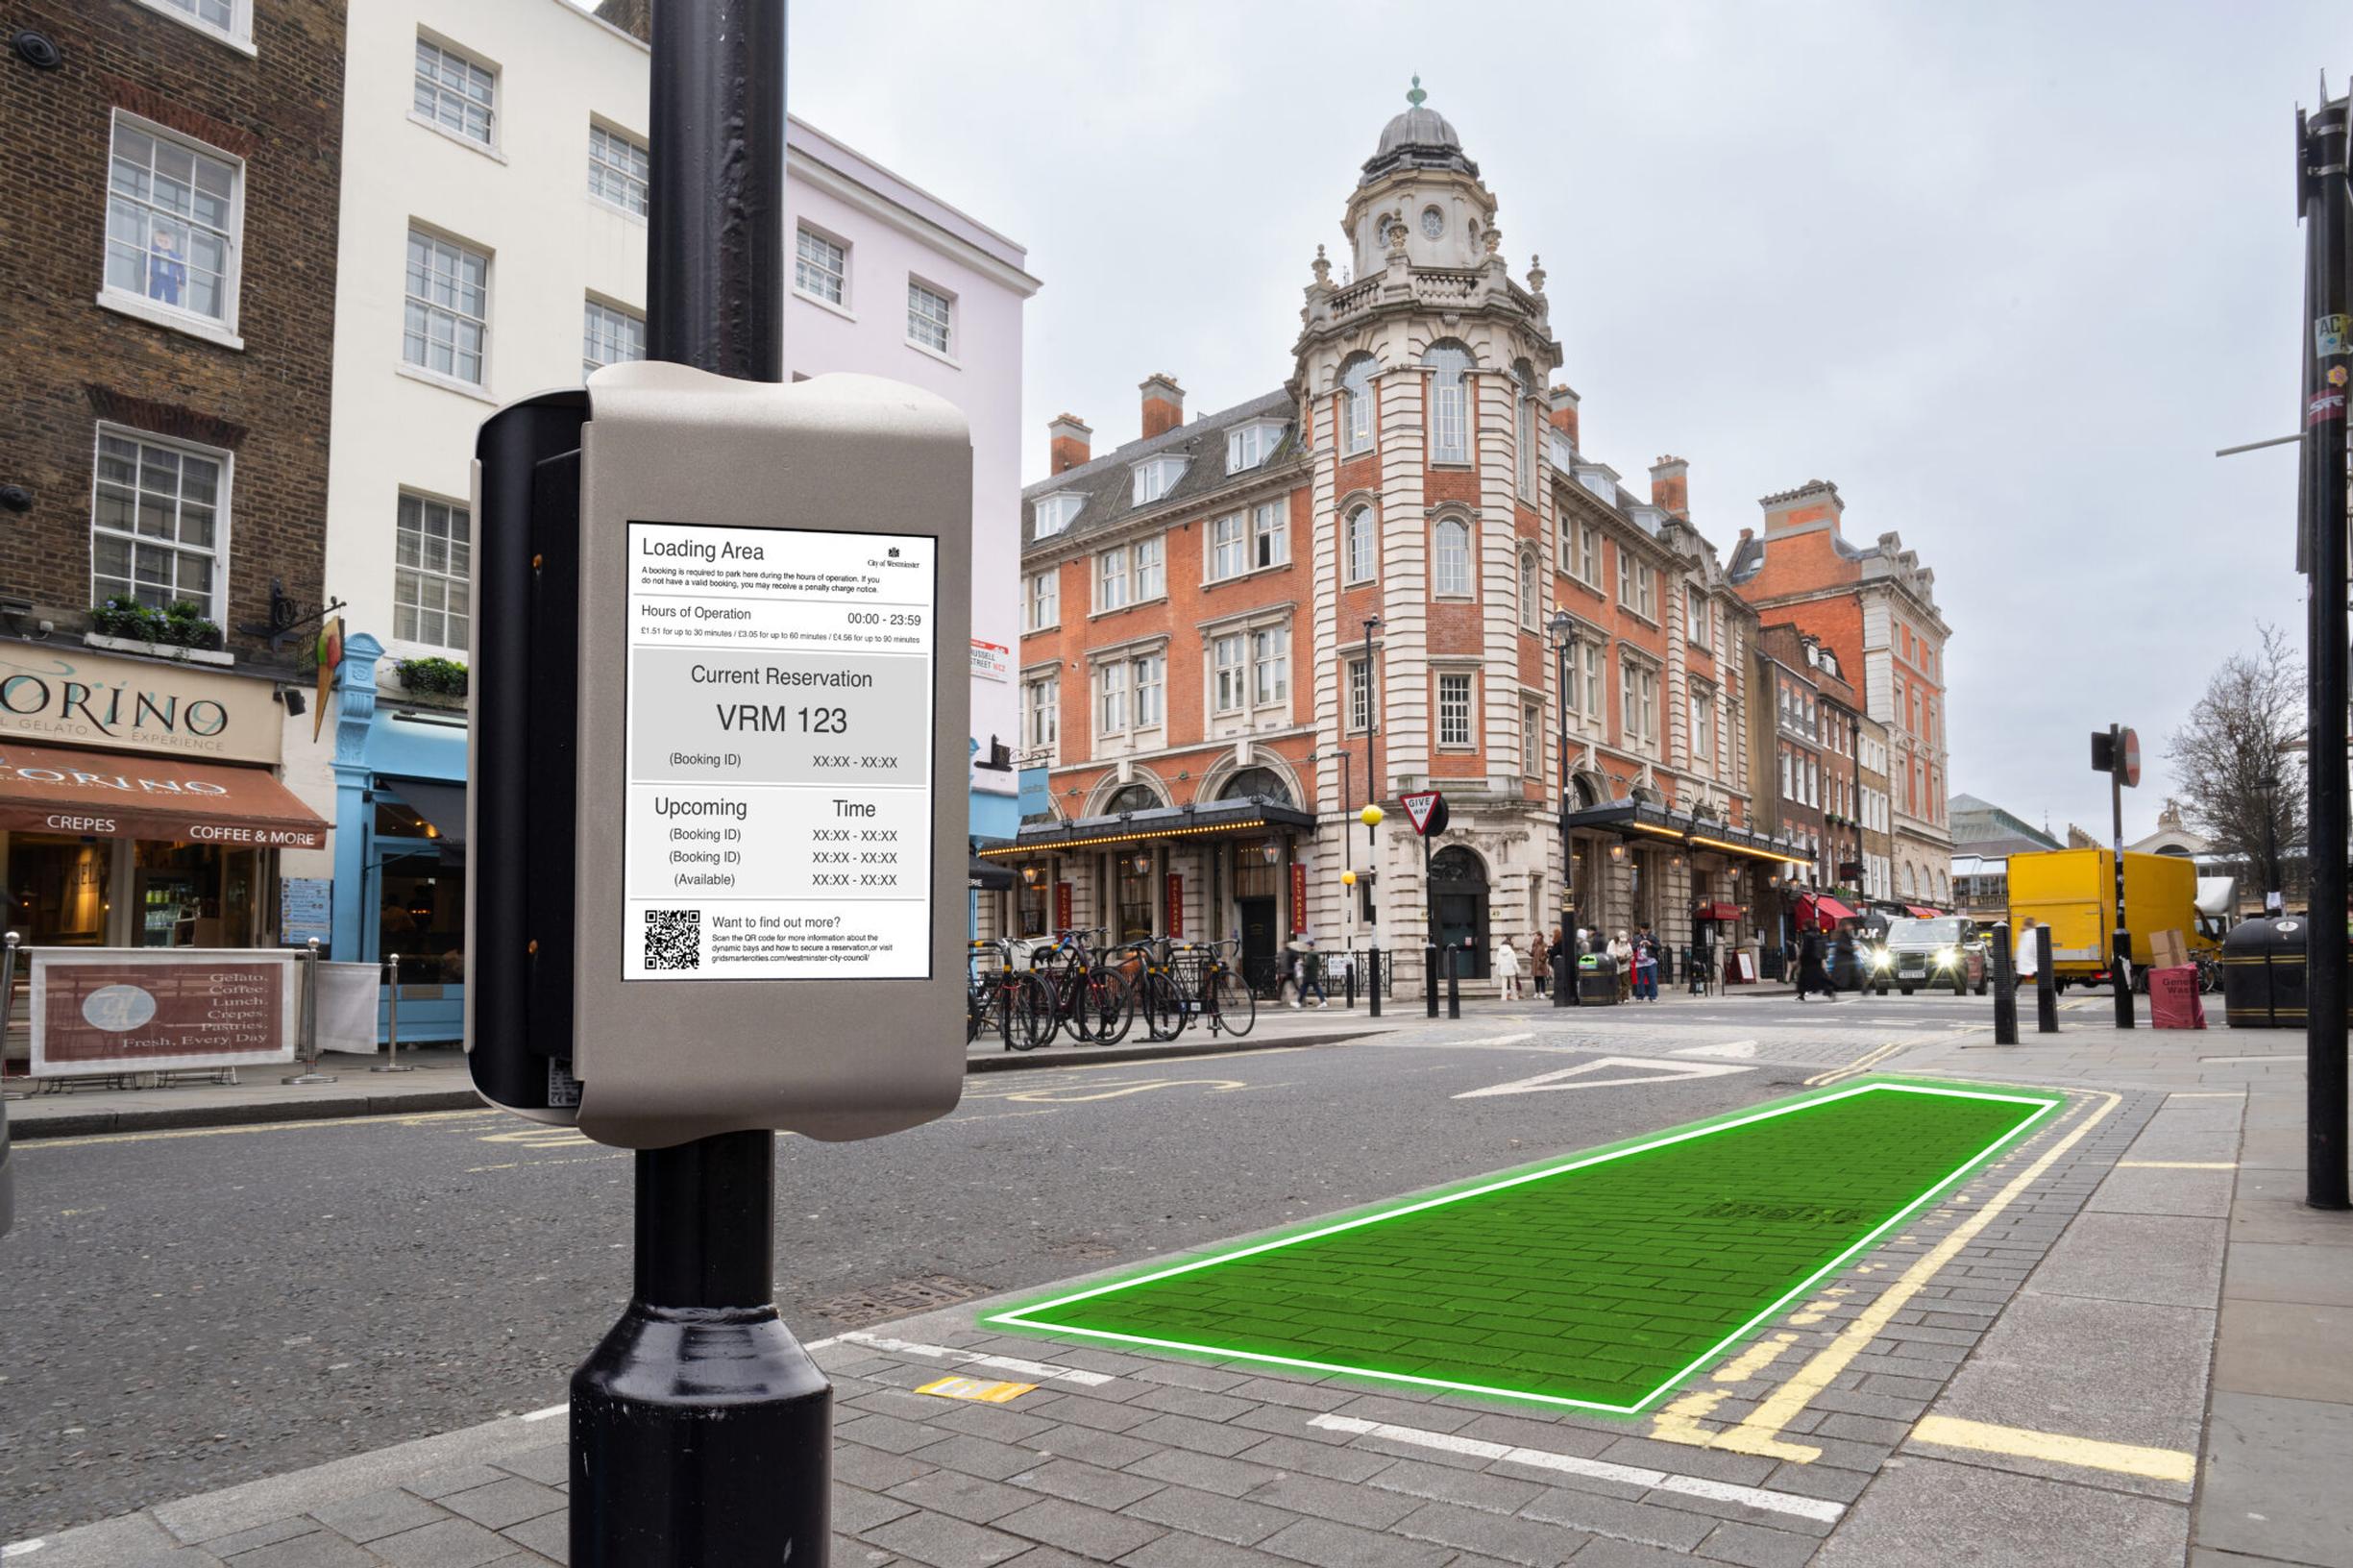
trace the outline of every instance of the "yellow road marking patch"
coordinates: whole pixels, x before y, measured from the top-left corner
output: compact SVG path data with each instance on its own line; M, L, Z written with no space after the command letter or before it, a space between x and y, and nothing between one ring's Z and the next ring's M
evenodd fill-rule
M415 1113L395 1116L368 1115L256 1122L235 1125L92 1135L54 1139L25 1137L20 1125L15 1142L12 1146L13 1156L38 1150L137 1141L240 1135L278 1131L340 1127L366 1128L385 1125L417 1126L439 1121L500 1115L507 1114L492 1108L429 1113Z
M1903 1041L1887 1042L1865 1052L1844 1066L1827 1070L1808 1078L1804 1082L1809 1087L1823 1087L1850 1076L1857 1075L1878 1063L1885 1060L1902 1047Z
M1938 1446L2022 1458L2184 1483L2194 1482L2197 1457L2187 1452L2151 1448L1932 1415L1919 1420L1910 1435L1914 1441Z
M944 1398L1003 1404L1035 1389L1039 1384L1014 1382L988 1382L961 1376L947 1376L919 1386L914 1391Z

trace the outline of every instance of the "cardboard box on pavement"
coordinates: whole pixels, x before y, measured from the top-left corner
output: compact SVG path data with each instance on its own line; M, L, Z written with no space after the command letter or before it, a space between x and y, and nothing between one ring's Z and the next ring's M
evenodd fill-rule
M2166 930L2155 933L2151 939L2152 968L2178 968L2191 963L2183 934L2178 930Z

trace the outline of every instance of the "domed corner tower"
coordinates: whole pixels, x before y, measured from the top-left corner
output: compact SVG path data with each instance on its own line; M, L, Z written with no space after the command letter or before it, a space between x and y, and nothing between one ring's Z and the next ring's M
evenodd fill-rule
M1363 940L1376 906L1379 942L1396 948L1400 981L1418 976L1425 919L1473 947L1466 977L1485 981L1494 940L1525 941L1545 912L1537 893L1555 853L1549 779L1556 763L1543 730L1550 705L1551 657L1540 629L1551 610L1553 542L1544 390L1562 359L1533 258L1522 282L1509 277L1496 223L1497 203L1447 117L1431 108L1416 77L1407 110L1388 120L1348 200L1341 225L1351 270L1340 280L1320 248L1307 287L1290 387L1312 434L1316 686L1320 798L1341 801L1338 753L1352 757L1347 819L1369 797L1386 808L1371 894L1318 890L1318 918ZM1396 804L1400 793L1432 788L1446 792L1452 818L1444 877L1425 890L1419 847ZM1366 622L1377 617L1368 660Z

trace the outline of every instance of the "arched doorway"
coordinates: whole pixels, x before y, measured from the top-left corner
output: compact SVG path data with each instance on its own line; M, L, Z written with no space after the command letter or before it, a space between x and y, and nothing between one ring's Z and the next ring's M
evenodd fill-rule
M1491 954L1487 874L1477 853L1458 844L1439 850L1431 860L1429 896L1440 943L1461 949L1457 960L1458 975L1465 979L1488 978Z

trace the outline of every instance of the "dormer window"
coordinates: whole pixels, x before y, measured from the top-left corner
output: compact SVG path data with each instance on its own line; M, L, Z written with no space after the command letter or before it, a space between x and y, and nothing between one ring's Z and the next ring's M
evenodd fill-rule
M1133 505L1141 506L1161 500L1171 491L1187 467L1187 459L1181 456L1164 455L1150 458L1134 465Z
M1075 493L1065 493L1040 498L1034 504L1034 537L1042 539L1061 533L1073 522L1085 503L1086 496Z
M1258 421L1238 428L1228 434L1227 471L1230 476L1260 466L1271 456L1281 439L1285 427L1280 421Z

